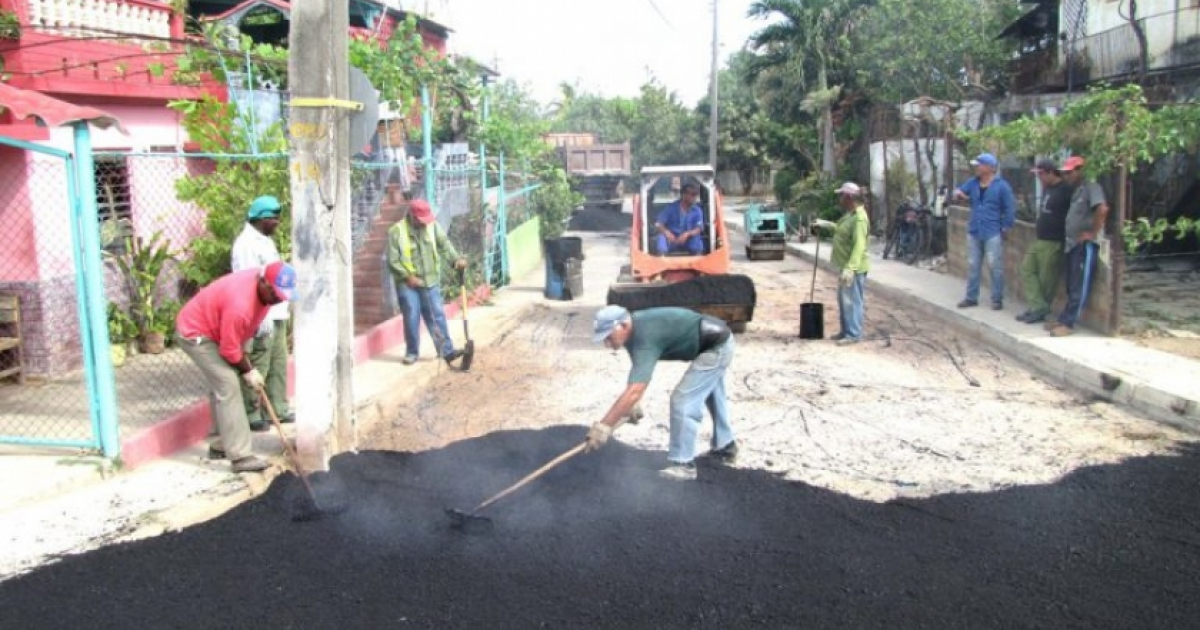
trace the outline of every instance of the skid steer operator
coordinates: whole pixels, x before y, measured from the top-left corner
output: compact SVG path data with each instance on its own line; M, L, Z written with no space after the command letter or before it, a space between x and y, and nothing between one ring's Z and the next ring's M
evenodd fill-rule
M659 473L664 477L677 480L691 480L696 478L694 459L696 437L705 407L713 418L713 435L708 456L721 463L732 464L736 458L737 446L729 421L724 379L734 355L735 344L728 326L720 319L677 307L650 308L631 313L621 306L609 305L599 310L594 319L594 341L615 350L625 347L632 361L627 387L603 418L592 425L587 438L589 451L596 450L606 443L620 419L634 411L651 379L656 364L661 360L692 362L671 395L670 420L669 466Z
M699 188L694 184L687 184L682 187L679 199L665 206L658 215L655 226L658 232L656 239L656 254L665 255L670 252L684 251L694 255L702 254L704 250L703 234L704 226L703 210L697 201L699 197Z

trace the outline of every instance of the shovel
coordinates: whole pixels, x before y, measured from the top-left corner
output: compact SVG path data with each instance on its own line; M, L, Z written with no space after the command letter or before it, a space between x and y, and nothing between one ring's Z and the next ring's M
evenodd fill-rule
M290 442L284 434L282 426L268 397L263 389L258 389L258 395L266 410L271 421L275 427L283 444L295 473L302 483L310 500L309 504L302 507L291 519L296 522L317 520L326 516L339 514L348 507L344 504L334 506L322 507L317 498L310 481L301 468L298 457Z
M553 459L541 467L495 495L487 499L468 512L448 508L444 510L451 520L451 527L469 533L483 533L491 531L494 522L489 518L478 514L482 510L540 477L550 470L584 450L587 445L585 441Z
M467 288L465 280L465 269L460 269L459 274L464 336L465 340L459 368L461 372L468 372L472 364L475 349L473 340L470 339L468 321L468 305Z

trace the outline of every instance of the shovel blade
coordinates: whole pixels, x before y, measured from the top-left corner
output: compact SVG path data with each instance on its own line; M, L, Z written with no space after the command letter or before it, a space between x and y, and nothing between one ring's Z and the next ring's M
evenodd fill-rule
M461 531L468 534L479 534L492 532L493 526L493 521L489 518L468 513L458 510L446 508L445 512L449 518L451 523L451 528Z
M475 348L473 340L468 340L465 345L461 359L460 369L463 373L469 371L472 364Z

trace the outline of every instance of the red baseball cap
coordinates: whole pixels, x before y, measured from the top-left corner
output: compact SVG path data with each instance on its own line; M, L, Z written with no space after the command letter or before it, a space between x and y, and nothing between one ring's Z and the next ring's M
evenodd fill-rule
M419 199L410 202L410 212L413 218L419 222L426 225L433 223L435 221L435 217L428 202L424 200Z
M1059 170L1063 172L1074 171L1084 166L1085 162L1084 158L1077 156L1072 156L1065 160Z

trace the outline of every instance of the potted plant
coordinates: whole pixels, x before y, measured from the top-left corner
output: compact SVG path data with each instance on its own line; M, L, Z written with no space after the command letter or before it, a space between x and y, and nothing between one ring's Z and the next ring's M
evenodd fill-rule
M128 314L136 326L136 334L141 351L149 353L161 353L165 345L165 337L173 325L174 315L178 309L173 300L161 301L159 282L163 271L168 262L173 260L173 255L161 232L156 232L146 241L139 237L125 236L126 245L123 251L105 252L106 258L112 261L121 274L129 303Z
M114 367L120 367L124 365L127 359L130 345L137 335L137 325L127 312L114 303L108 303L108 326L110 341L110 356Z

